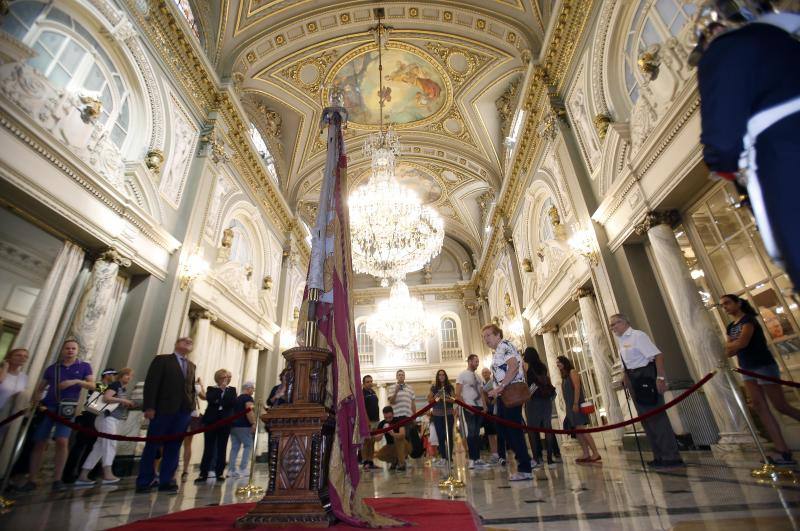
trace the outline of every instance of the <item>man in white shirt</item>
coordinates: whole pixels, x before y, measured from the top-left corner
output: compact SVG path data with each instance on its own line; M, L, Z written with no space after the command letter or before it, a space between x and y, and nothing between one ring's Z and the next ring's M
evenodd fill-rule
M620 354L625 369L624 381L634 400L637 411L640 416L665 404L663 395L667 388L663 355L644 332L632 328L627 317L622 314L614 314L609 319L609 325L616 338ZM684 465L680 455L675 435L666 412L662 412L643 421L645 432L654 454L654 460L647 464L655 468L664 468Z
M482 385L479 381L476 372L479 365L479 357L475 354L469 354L467 361L467 368L459 374L456 380L456 398L466 404L479 409L487 410L482 389ZM480 459L480 438L481 416L462 408L462 420L465 427L469 458L468 469L480 468L487 468L489 465Z
M396 372L396 384L387 389L388 400L392 407L393 411L393 418L395 422L402 420L411 416L416 413L415 393L411 386L405 383L405 372L401 369ZM412 447L419 439L419 434L417 430L416 422L411 422L405 425L404 430L406 440L412 443Z

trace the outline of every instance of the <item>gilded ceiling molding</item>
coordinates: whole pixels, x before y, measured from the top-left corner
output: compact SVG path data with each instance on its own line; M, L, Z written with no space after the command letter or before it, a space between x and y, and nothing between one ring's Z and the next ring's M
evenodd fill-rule
M527 119L511 164L511 169L489 225L497 226L500 219L515 212L518 202L523 195L521 191L532 160L543 140L536 131L546 112L549 93L559 91L566 82L566 74L575 54L578 42L583 32L589 17L597 0L563 0L540 65L536 67L531 85L523 92L523 108L529 111ZM493 255L502 242L498 231L494 229L487 247L488 258ZM491 260L484 259L477 276L483 278L489 269Z
M262 206L276 227L283 231L296 231L302 242L304 237L284 199L266 172L257 156L249 146L248 134L249 122L240 113L229 92L218 87L215 74L209 71L205 62L198 55L190 41L193 36L187 36L169 8L163 0L159 4L158 9L150 9L145 17L136 6L136 0L127 0L129 11L136 18L139 25L185 94L198 110L205 113L216 111L228 127L228 134L233 154L231 161L250 188L254 196L260 199ZM304 242L300 249L304 260L308 260L309 251Z

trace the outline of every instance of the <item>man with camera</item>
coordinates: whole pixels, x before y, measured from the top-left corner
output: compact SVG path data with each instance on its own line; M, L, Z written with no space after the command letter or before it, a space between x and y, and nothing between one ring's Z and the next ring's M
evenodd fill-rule
M94 390L95 386L91 365L78 359L79 345L75 339L68 339L62 345L60 360L46 368L42 380L33 396L40 396L46 387L47 391L41 403L42 407L70 421L74 419L76 412L81 389ZM44 416L33 434L34 447L31 454L29 480L20 490L33 490L36 486L34 480L41 467L48 441L52 434L55 441L54 476L52 486L52 491L61 491L67 489L62 479L67 458L70 430L68 426L55 422L51 417Z

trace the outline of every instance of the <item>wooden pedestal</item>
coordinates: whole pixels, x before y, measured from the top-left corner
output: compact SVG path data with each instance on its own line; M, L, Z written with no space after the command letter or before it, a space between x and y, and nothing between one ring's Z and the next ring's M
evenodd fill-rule
M329 350L307 347L296 347L283 353L289 364L289 404L272 408L262 415L269 437L269 481L264 498L246 515L237 520L236 527L304 525L318 527L328 527L334 520L330 507L327 489L330 451L335 429L335 414L324 407L327 373L327 366L332 362L332 354Z

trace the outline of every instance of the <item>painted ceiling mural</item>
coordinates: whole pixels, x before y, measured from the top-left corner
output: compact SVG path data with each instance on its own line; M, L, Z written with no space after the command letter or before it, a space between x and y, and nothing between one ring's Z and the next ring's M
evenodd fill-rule
M410 46L390 42L383 55L383 83L387 91L384 121L398 126L415 124L435 116L444 108L448 100L448 88L445 83L446 73L424 54ZM350 54L345 57L346 62L334 70L331 84L343 91L345 108L349 111L350 126L374 126L379 123L380 113L378 103L379 82L378 75L379 57L374 45L365 49L357 49L352 59L347 60Z
M283 133L272 138L282 145L272 150L279 171L281 188L291 208L307 219L314 213L325 157L325 144L318 125L330 85L342 87L350 119L345 134L354 186L368 176L369 163L360 149L367 134L376 130L379 121L377 49L370 31L377 23L373 8L384 7L386 24L392 27L383 57L383 83L391 92L384 111L384 122L393 124L403 145L396 176L444 216L446 236L464 248L468 255L479 253L484 233L479 198L498 193L503 174L503 139L507 132L496 103L538 54L543 39L542 8L538 0L427 0L423 2L388 2L383 5L371 1L309 0L227 0L210 3L209 26L217 25L217 38L206 38L208 51L221 79L231 79L235 90L257 102L244 107L259 128L267 122L258 114L261 107L279 115Z

